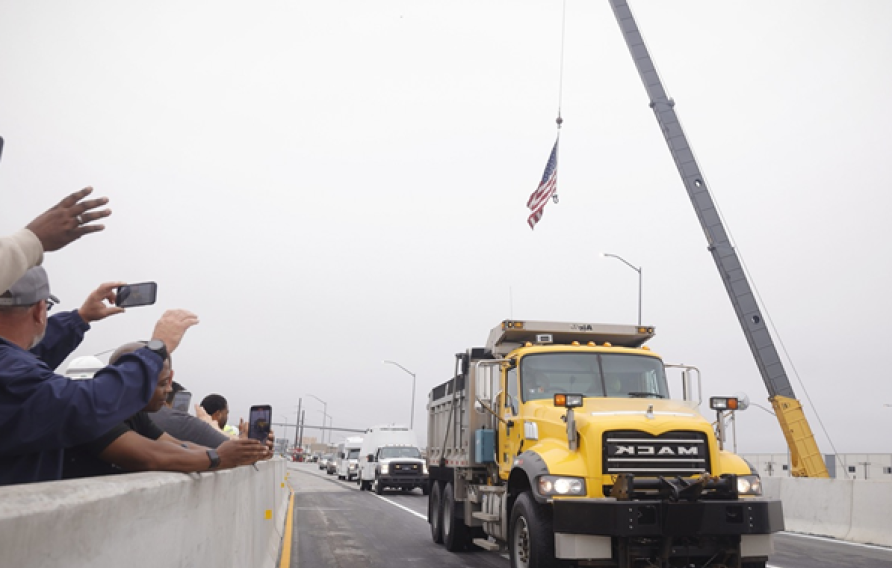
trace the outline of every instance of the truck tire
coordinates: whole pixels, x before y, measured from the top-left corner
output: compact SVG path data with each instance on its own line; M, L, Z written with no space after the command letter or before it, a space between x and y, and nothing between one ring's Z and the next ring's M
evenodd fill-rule
M376 476L375 480L371 483L373 483L373 489L376 495L381 495L383 494L383 487L378 476Z
M511 568L556 568L561 565L559 561L555 559L554 536L550 511L535 502L529 492L524 492L518 497L513 506L510 518L509 531L509 549Z
M456 514L453 484L447 483L444 490L441 509L442 521L443 543L446 549L451 552L455 552L465 550L469 543L468 531L463 520L458 518Z
M434 543L439 544L443 543L442 524L442 499L441 486L438 482L434 481L433 486L430 492L429 501L429 516L431 528L431 536Z

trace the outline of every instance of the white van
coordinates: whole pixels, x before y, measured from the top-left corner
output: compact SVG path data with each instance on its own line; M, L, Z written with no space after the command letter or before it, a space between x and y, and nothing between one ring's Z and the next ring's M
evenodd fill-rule
M418 447L416 434L405 425L392 425L374 426L367 431L360 449L359 464L360 473L359 482L361 490L371 490L380 495L386 487L408 491L417 487L421 488L424 495L428 495L428 472L426 463Z
M345 480L349 481L358 476L358 461L361 445L363 441L363 437L348 437L338 445L336 472L339 480Z

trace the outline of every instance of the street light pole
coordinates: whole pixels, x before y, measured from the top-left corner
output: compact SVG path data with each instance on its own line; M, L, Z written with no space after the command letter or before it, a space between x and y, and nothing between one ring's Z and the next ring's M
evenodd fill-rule
M638 304L638 325L641 326L642 318L641 320L642 308L642 291L643 267L637 267L618 255L607 253L601 253L601 256L606 257L614 258L619 260L637 272L639 277Z
M324 404L323 415L324 413L322 439L323 443L325 443L325 436L326 432L325 427L325 418L328 417L327 410L327 402L326 402L312 394L308 394L307 396L311 397ZM330 434L329 437L330 440Z
M411 401L410 424L410 429L414 430L414 413L415 403L416 381L416 375L398 363L393 361L385 360L383 363L397 366L405 372L412 376L412 397Z

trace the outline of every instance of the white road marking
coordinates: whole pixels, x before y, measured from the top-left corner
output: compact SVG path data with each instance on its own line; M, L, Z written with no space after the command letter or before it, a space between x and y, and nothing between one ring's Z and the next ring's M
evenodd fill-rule
M385 497L372 493L376 497L395 506L408 512L426 521L427 521L427 515L419 513L409 508L399 504Z
M783 532L780 534L803 538L824 541L824 542L847 545L883 551L892 552L892 548L883 546L866 544L841 540L828 537L789 532Z

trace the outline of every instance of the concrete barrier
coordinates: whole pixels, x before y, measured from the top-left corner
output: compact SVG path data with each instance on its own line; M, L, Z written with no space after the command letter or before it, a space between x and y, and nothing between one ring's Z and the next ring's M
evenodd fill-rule
M218 472L197 474L142 473L65 481L0 487L0 566L46 568L125 566L139 568L215 566L273 568L276 564L287 507L288 489L285 483L285 461L278 458L257 464L257 470L248 466Z
M781 499L783 505L785 521L787 531L825 536L861 543L892 546L892 495L892 481L791 478L768 478L762 479L765 497Z

